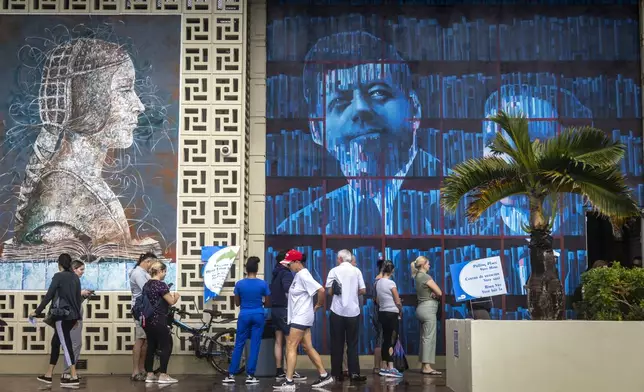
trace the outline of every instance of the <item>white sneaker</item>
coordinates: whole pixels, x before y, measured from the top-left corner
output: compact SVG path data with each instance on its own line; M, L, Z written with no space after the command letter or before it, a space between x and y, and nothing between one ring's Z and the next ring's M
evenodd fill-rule
M258 379L253 376L248 375L245 381L245 382L247 385L254 384L258 384L260 381Z
M157 383L158 381L158 376L154 375L153 376L147 375L145 381L147 383Z
M173 378L169 376L166 377L160 378L159 377L157 383L162 384L173 384L178 383L178 380Z
M229 375L222 380L222 383L225 384L233 384L235 383L235 379L234 376L229 374Z

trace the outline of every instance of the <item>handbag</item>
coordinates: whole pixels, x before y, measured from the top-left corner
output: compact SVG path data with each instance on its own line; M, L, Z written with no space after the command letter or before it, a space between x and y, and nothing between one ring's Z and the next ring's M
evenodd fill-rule
M50 306L48 314L54 322L66 319L70 315L71 311L69 305L63 300L57 296L54 300Z
M409 369L408 362L405 355L404 349L399 339L398 339L394 349L393 360L394 366L398 371L402 373Z

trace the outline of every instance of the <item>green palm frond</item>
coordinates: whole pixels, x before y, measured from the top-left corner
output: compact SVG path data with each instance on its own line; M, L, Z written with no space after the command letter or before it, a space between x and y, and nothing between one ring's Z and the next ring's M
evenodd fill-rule
M591 127L583 127L579 128L570 128L566 129L556 136L548 140L543 143L543 148L540 152L540 158L545 161L565 156L572 158L576 161L585 165L596 166L612 166L618 164L623 157L625 152L625 146L621 143L613 140L602 131Z
M508 134L510 141L514 146L514 159L523 166L527 168L533 168L535 164L535 159L529 135L529 123L527 118L522 113L516 116L512 116L502 111L493 116L489 119L500 126L502 130ZM503 138L502 133L497 133L496 139Z
M480 189L472 195L473 200L468 204L466 211L466 216L472 221L476 220L489 208L496 203L507 197L522 194L526 194L528 190L522 181L504 180L501 179L488 183L486 187Z
M446 210L453 211L457 209L459 201L470 192L475 192L486 186L490 183L499 179L511 179L514 181L521 181L519 170L517 165L512 162L508 162L501 157L493 156L467 160L457 165L452 170L454 172L444 179L443 186L441 190L442 197L441 203Z
M611 218L615 224L622 224L632 218L640 215L640 209L631 196L631 190L626 183L626 179L616 166L608 167L593 167L580 164L570 164L563 171L551 170L542 172L542 176L547 181L550 192L581 194L586 200L594 211Z
M471 159L455 166L452 173L444 179L441 195L441 204L448 211L455 211L463 198L467 197L472 200L467 207L467 215L470 220L475 220L492 205L507 197L522 194L530 199L530 223L532 229L550 230L555 213L550 214L550 219L545 223L545 200L550 197L555 201L560 193L572 193L581 195L594 211L609 218L616 226L640 215L640 210L631 195L631 191L618 165L625 153L625 146L600 130L590 127L570 128L549 139L530 141L527 119L523 115L513 116L501 112L490 119L503 128L489 145L494 155L476 159Z

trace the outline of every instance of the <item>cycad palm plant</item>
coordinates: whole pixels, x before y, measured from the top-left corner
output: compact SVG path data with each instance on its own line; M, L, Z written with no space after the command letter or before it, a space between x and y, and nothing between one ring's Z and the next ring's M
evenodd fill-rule
M455 166L452 173L444 179L441 203L447 212L454 212L463 198L469 199L465 215L474 222L490 207L505 198L519 195L527 200L529 208L529 221L524 223L524 229L530 236L530 252L531 274L526 287L528 295L528 308L533 319L558 319L562 313L563 299L563 290L556 268L551 235L555 213L546 214L546 202L549 198L555 205L559 194L570 193L582 195L591 210L610 219L616 229L634 217L641 215L617 163L624 157L625 148L623 144L611 140L603 131L589 127L565 129L558 135L547 140L530 140L527 119L524 115L509 115L503 111L490 119L502 129L489 144L492 155L468 160Z

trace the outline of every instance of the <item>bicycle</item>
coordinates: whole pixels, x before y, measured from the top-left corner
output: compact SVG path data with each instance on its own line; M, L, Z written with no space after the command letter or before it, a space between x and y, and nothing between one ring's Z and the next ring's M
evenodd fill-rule
M221 312L208 309L203 310L200 327L193 327L182 321L183 318L192 315L175 307L169 307L168 320L171 320L170 328L177 327L182 331L191 334L187 338L190 342L194 351L195 356L200 359L204 358L220 373L224 375L229 375L228 369L232 360L232 356L235 344L236 332L236 328L229 328L211 335L209 331L213 323L218 324L233 322L236 318L223 316ZM241 374L245 369L245 364L246 360L244 355L242 355L239 371ZM203 319L203 314L209 314L211 319L206 323ZM175 333L183 343L187 337L182 337ZM215 321L219 316L221 320ZM175 319L175 314L180 317Z

